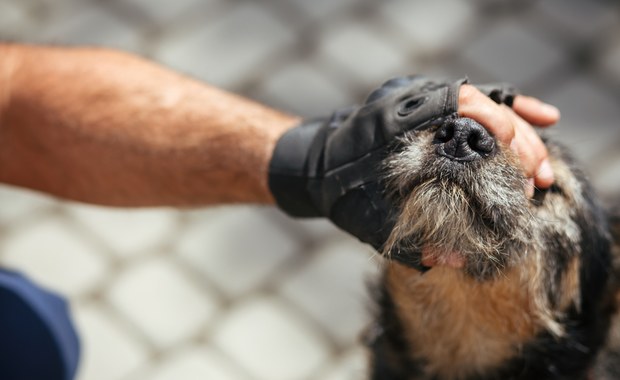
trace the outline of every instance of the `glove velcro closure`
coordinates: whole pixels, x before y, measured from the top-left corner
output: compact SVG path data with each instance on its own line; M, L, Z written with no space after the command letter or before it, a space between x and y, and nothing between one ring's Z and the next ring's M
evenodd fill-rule
M308 157L310 153L310 147L325 120L316 120L304 123L300 126L288 130L277 142L269 167L269 187L279 207L290 215L298 217L315 217L322 216L316 207L308 191L309 183L312 179L308 177Z

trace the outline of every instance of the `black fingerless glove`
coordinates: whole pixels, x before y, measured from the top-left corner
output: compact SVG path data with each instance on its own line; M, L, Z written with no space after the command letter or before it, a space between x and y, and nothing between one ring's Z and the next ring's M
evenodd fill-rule
M491 83L493 84L476 85L476 88L486 95L494 101L499 104L505 104L512 108L514 99L518 92L516 88L512 84L506 83Z
M459 88L467 79L450 82L435 81L421 76L409 76L390 80L370 95L364 104L336 112L331 117L307 121L285 133L277 143L269 168L269 185L279 207L292 216L301 217L328 217L338 226L379 250L387 240L399 213L384 194L382 163L396 138L406 132L441 124L447 119L457 117L458 98ZM511 104L514 93L508 86L484 86L483 91L495 100Z

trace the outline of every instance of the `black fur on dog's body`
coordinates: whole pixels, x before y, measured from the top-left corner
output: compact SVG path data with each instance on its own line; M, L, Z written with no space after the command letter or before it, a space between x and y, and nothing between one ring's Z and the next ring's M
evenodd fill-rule
M557 182L550 189L536 192L533 201L524 196L523 178L513 155L506 147L499 146L493 156L473 162L451 162L437 154L436 128L404 138L396 154L387 160L388 179L396 200L403 201L403 212L388 247L389 251L399 250L417 255L429 247L434 260L441 260L442 252L458 251L466 260L462 268L434 267L424 274L388 259L377 297L379 313L368 344L372 353L371 380L510 380L533 379L566 380L617 379L620 372L613 361L620 358L620 316L613 319L618 342L610 338L610 322L615 312L617 286L612 264L612 242L607 213L599 205L585 177L564 150L552 142L547 142ZM428 214L422 222L412 220L423 211ZM448 198L454 195L463 199L454 202ZM485 245L494 247L485 252Z

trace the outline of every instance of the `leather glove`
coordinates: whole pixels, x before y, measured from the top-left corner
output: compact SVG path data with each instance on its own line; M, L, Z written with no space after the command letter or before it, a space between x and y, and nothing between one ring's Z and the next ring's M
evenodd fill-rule
M330 117L304 121L297 127L286 132L277 143L269 167L269 187L279 207L290 215L297 217L327 217L338 226L380 251L390 235L399 212L386 196L383 180L382 162L394 148L396 138L408 131L422 129L441 124L446 120L457 117L459 87L468 79L458 80L454 82L436 81L423 76L409 76L392 79L370 94L364 104L337 111ZM481 86L481 90L497 102L503 102L511 106L515 90L506 84ZM392 251L391 257L411 266L421 268L418 258Z

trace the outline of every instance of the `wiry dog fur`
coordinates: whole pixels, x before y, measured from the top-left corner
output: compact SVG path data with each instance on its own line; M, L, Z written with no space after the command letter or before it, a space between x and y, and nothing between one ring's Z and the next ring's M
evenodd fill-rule
M398 148L386 161L387 182L395 200L402 203L402 212L384 252L388 258L378 297L380 313L369 344L373 354L372 379L391 380L430 379L444 380L539 379L614 379L614 360L620 358L620 316L614 332L618 342L608 340L610 320L615 309L615 285L611 262L612 243L608 221L583 175L563 149L551 142L546 142L556 179L551 189L536 192L533 200L525 196L525 179L511 150L500 144L487 158L466 162L451 160L438 154L436 128L412 132L402 139ZM465 260L461 268L438 264L424 274L389 258L396 250L400 254L419 255L424 251L427 259L440 264L456 253Z

